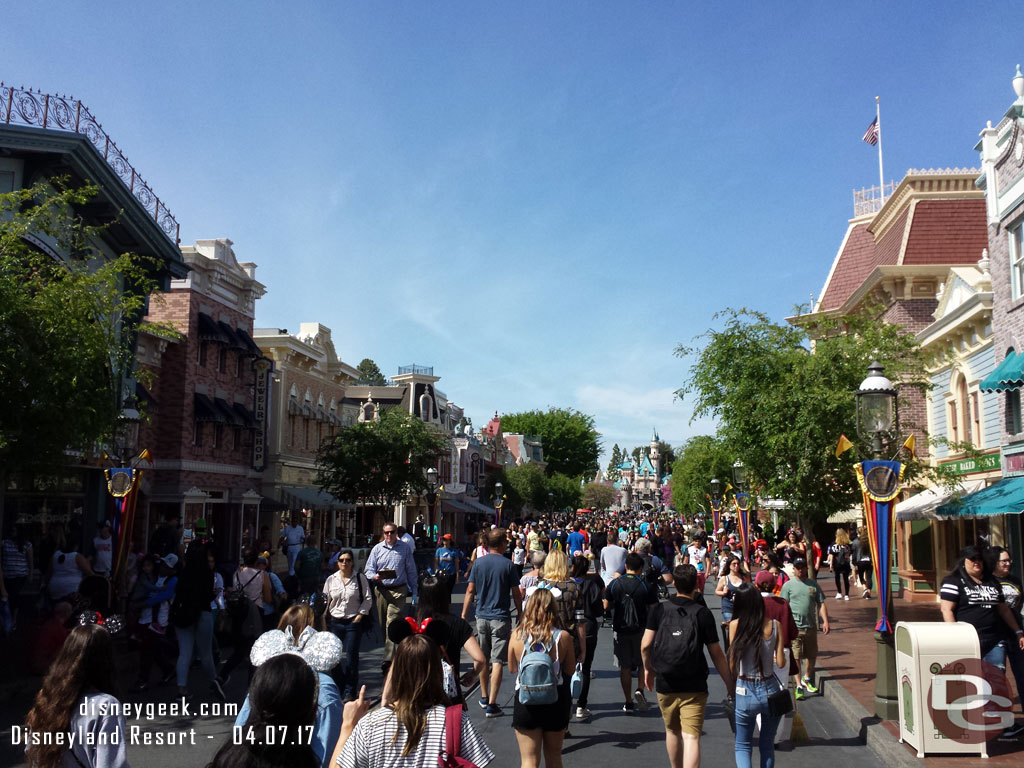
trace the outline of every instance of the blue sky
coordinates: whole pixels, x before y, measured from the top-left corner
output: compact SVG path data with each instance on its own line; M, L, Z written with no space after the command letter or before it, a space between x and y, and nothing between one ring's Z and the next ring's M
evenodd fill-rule
M442 389L480 425L494 412L568 405L594 415L607 446L646 444L654 427L673 445L714 428L671 395L686 380L689 363L671 354L710 326L715 311L745 305L780 319L820 289L852 211L851 189L878 183L877 153L860 140L881 96L886 177L899 181L907 168L978 166L974 145L987 119L997 123L1014 98L1009 82L1024 50L1007 5L952 2L851 3L517 2L203 2L90 4L52 0L6 3L0 52L0 80L81 98L180 221L182 241L229 236L240 259L255 262L269 293L257 304L257 326L297 329L302 320L331 326L338 352L350 364L371 356L388 375L408 363L433 365Z

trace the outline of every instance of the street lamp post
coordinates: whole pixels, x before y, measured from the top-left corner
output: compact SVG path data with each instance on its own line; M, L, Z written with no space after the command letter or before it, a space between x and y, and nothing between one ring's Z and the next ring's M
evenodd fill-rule
M500 482L496 482L494 488L494 497L493 501L495 510L495 524L500 527L501 523L501 513L505 497L502 492L503 490L503 484Z
M721 527L721 515L723 507L722 494L722 482L714 477L709 483L710 495L710 501L712 513L712 521L713 527L712 536L717 536L718 532Z
M427 493L425 494L428 505L428 518L427 522L428 528L427 536L428 540L432 537L435 515L435 511L437 499L437 483L438 473L435 467L431 467L426 471L427 483Z
M746 563L750 550L750 523L749 519L750 509L750 495L746 493L747 471L742 461L738 458L732 467L733 483L736 489L734 496L734 502L737 513L737 524L742 552L742 558Z
M549 514L553 514L554 506L554 494L550 490L547 494L548 504L548 510Z
M897 393L894 385L884 374L884 368L876 360L869 367L869 374L855 394L857 431L862 441L870 442L872 459L882 459L885 441L892 441L899 432ZM891 626L895 625L891 588L880 594L875 636L877 668L874 703L874 714L880 718L894 720L898 718L898 694L893 632L878 629L883 623L883 615L887 615ZM892 538L891 524L884 530L879 529L877 536L887 536L885 550L889 552L889 543ZM886 562L877 562L880 575L891 568L891 559L886 557ZM865 514L872 515L869 508Z

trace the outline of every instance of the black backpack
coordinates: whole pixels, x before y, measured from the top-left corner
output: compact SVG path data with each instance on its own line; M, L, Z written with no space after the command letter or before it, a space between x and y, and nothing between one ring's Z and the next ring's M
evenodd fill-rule
M703 606L688 600L681 604L671 601L661 604L662 616L654 638L652 658L654 671L659 675L678 675L684 673L690 675L701 670L707 673L707 665L699 632L697 615Z
M619 590L621 594L618 601L619 605L613 623L614 631L630 634L635 634L644 630L644 621L641 617L641 611L645 608L648 593L646 584L642 580L626 576L616 580L619 584ZM627 582L636 584L631 588L626 587Z
M652 594L658 595L660 585L663 583L660 569L653 565L653 558L649 554L644 556L645 566L642 577L646 585Z

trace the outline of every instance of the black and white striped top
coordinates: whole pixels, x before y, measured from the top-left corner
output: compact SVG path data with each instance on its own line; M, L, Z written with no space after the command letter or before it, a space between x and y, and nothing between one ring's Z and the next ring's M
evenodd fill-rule
M395 734L399 727L395 712L389 708L382 708L365 715L357 724L336 763L342 768L436 768L439 756L445 745L445 706L438 705L428 710L426 726L417 748L406 757L401 756L405 741L404 728L397 740L393 741ZM493 760L494 754L480 737L466 713L462 715L461 756L482 768Z

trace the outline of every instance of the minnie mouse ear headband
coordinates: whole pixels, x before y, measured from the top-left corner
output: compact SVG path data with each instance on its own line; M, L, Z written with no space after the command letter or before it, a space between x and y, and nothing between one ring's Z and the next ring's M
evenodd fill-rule
M255 641L250 654L250 661L255 666L260 666L272 657L286 653L300 656L315 672L328 672L340 662L342 655L342 642L332 632L319 632L308 626L300 634L298 638L294 638L292 627L288 626L285 631L273 630L264 633Z
M118 634L124 629L125 625L123 616L115 614L104 617L98 612L94 611L84 611L78 615L78 624L82 625L95 624L102 626L113 636Z
M562 592L558 587L545 583L540 583L526 589L526 597L529 598L533 593L539 589L542 589L550 591L552 596L556 599L561 598Z
M423 634L442 646L446 644L449 638L449 631L447 626L442 622L427 618L419 622L409 616L402 619L396 619L389 624L387 630L388 639L396 644L400 643L405 639L415 634Z

